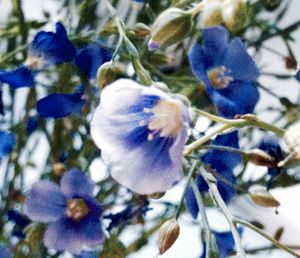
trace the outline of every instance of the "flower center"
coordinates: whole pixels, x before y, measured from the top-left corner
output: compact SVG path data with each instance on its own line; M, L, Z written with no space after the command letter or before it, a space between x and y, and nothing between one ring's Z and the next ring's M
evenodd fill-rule
M67 202L67 208L66 213L67 217L68 217L75 221L79 221L80 220L88 214L89 210L88 206L87 205L83 199L68 199Z
M208 77L211 82L212 86L217 89L222 89L226 88L233 79L233 78L229 76L225 76L225 72L226 70L225 66L220 66L213 69L208 72Z
M33 70L42 70L40 69L44 68L44 59L43 61L42 57L37 56L33 55L29 55L26 60L25 63L25 65L29 68Z
M146 108L144 110L145 113L153 113L153 116L151 120L148 125L148 128L152 131L160 131L160 137L164 137L171 136L176 137L179 132L182 125L182 118L181 111L179 106L176 102L164 100L160 100L152 109ZM153 134L148 134L148 140L150 141L154 138Z

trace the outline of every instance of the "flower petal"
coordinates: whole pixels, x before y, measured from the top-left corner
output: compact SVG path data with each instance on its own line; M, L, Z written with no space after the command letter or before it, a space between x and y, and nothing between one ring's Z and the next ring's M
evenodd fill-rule
M72 43L68 39L66 31L62 23L56 23L56 33L50 32L46 32L42 31L37 33L29 47L28 59L32 58L36 58L42 61L43 65L39 66L40 69L46 66L54 64L58 64L71 61L75 58L77 50Z
M238 38L233 38L235 39L232 39L227 48L226 53L224 57L224 65L231 70L230 72L230 76L232 76L235 80L239 80L247 82L252 82L256 81L256 80L259 75L259 71L255 63L247 52L246 48L242 41Z
M66 195L68 196L79 195L89 195L91 196L93 194L94 184L81 170L77 169L71 169L63 175L63 176L60 183L62 192Z
M25 204L25 214L31 219L35 221L44 222L49 222L54 221L63 217L66 207L66 201L65 197L58 186L50 181L45 180L36 183L33 185L27 196Z
M97 145L102 151L102 156L106 164L110 166L112 177L122 184L134 191L143 194L147 194L157 192L164 192L174 185L182 177L182 155L183 147L187 137L188 118L187 111L183 104L177 100L173 99L158 89L145 87L128 80L120 80L105 88L101 96L101 104L96 111L91 126L91 133L94 140ZM153 114L150 110L161 100L166 100L170 101L180 109L182 124L176 137L161 137L158 132L151 131L147 125ZM153 133L153 138L149 138L149 133Z
M59 251L67 251L79 255L81 252L84 245L92 247L102 244L104 240L104 236L102 232L100 221L100 217L101 209L100 205L96 201L96 200L90 197L84 198L84 199L89 208L89 214L81 220L76 222L69 218L64 218L50 224L49 225L44 237L44 242L47 247L55 249Z
M89 44L89 45L79 50L76 57L75 62L76 65L87 75L89 79L92 79L96 77L96 74L99 67L104 63L111 60L112 56L112 54L108 51L103 48L100 47L96 44Z
M1 159L7 155L12 151L16 144L16 136L12 133L0 130L0 159Z
M14 70L4 70L0 71L0 80L2 83L6 83L16 90L16 88L25 87L29 87L33 85L34 85L34 79L33 72L23 65L20 66Z
M215 90L211 95L212 100L216 106L220 115L228 118L232 118L236 115L240 114L240 115L244 114L253 113L255 107L259 99L259 92L255 84L246 82L236 81L232 81L227 88L219 90Z
M41 117L50 118L62 118L74 113L80 113L82 108L83 108L85 102L82 98L82 94L81 93L69 94L63 94L53 93L41 99L37 102L37 111Z
M203 30L203 35L202 33L203 41L203 45L202 45L204 56L205 54L205 66L207 69L220 65L224 54L228 46L229 38L229 34L227 30L223 27L221 26L215 26L217 27L205 28Z
M1 244L0 245L0 257L3 258L12 258L12 254L9 248Z

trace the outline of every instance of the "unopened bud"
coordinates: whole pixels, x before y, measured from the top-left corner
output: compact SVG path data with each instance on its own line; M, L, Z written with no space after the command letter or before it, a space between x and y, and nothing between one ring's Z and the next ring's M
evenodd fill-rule
M264 207L276 207L280 206L280 202L275 199L264 187L256 186L254 187L252 187L249 191L251 199L258 205Z
M236 31L242 28L245 24L247 20L248 14L247 6L245 0L225 0L222 5L222 14L223 20L227 28L232 31Z
M178 223L176 219L174 218L165 222L161 227L159 233L159 253L160 255L164 253L174 244L178 237L180 232L180 228Z
M220 1L216 1L207 5L203 11L201 15L200 22L203 27L210 27L218 25L222 23L223 22L222 13L221 3Z
M151 29L146 25L142 23L138 23L132 28L131 32L134 36L140 38L144 38L151 34Z
M297 68L297 62L293 56L291 55L287 56L284 59L286 68L292 70L298 69Z
M285 167L298 165L300 162L300 122L299 122L294 125L290 126L284 135L284 140L287 146L289 153L289 155L282 161L278 163L278 166L281 167L285 166Z
M170 8L160 14L154 23L151 30L151 38L148 44L148 49L153 50L162 47L166 47L178 42L182 40L190 31L192 27L192 16L184 11L180 9L176 8Z
M61 176L65 173L66 169L64 164L60 162L57 162L53 164L53 173L57 176Z
M277 167L277 161L271 156L266 152L262 150L258 149L254 149L246 153L246 158L247 156L248 161L256 165L260 166L273 167Z
M115 72L113 66L113 64L110 60L109 62L105 62L105 63L101 65L97 72L97 78L98 84L102 90L106 85L107 85L111 83L115 78L116 73Z
M162 198L165 194L165 192L156 192L158 193L154 193L150 195L149 194L149 198L154 199L158 199Z

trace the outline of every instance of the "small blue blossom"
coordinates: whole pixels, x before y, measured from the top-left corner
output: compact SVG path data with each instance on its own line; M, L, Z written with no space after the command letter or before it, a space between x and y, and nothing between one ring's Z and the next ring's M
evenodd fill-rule
M229 39L228 31L220 25L215 27L203 29L202 38L202 45L196 44L193 46L189 54L189 61L194 75L204 82L207 91L220 114L225 117L232 118L238 114L252 113L259 98L259 93L255 83L259 73L258 69L251 57L247 52L245 47L240 38Z
M226 258L232 253L235 251L235 245L233 237L231 231L225 232L216 232L214 231L213 233L215 237L216 243L218 249L219 255L218 257L221 258ZM203 241L203 249L202 254L200 258L205 258L206 246L206 245ZM242 234L242 230L240 227L238 230L240 234Z
M149 194L157 192L164 192L170 188L180 180L182 176L182 164L183 148L187 138L187 130L189 126L188 110L181 101L167 94L156 88L143 86L131 80L125 79L120 79L109 85L102 91L100 104L96 110L91 125L91 134L94 141L101 150L102 157L104 161L110 168L111 174L113 178L123 185L140 194Z
M15 226L13 230L12 235L22 239L26 237L25 236L24 230L26 227L30 222L28 218L21 214L17 211L12 209L9 209L7 213L8 220L14 222L15 224Z
M0 243L0 257L3 258L12 258L12 256L11 252L9 248Z
M262 150L269 154L272 158L274 158L277 163L283 160L284 160L284 155L279 142L279 138L274 135L266 134L268 135L264 135L257 147L257 148ZM279 174L280 172L280 168L268 168L268 174L273 177Z
M84 245L94 247L103 243L104 239L101 227L100 218L102 208L92 196L94 187L94 183L81 171L77 169L72 169L65 173L60 182L60 187L50 181L44 180L34 184L32 188L29 192L25 204L25 214L34 221L40 222L49 223L44 236L44 243L46 247L55 249L61 251L66 251L78 255L80 254Z
M30 116L27 121L26 130L27 135L29 135L37 129L38 125L38 120L37 116Z
M234 168L241 162L241 158L239 154L225 151L218 150L214 149L209 151L201 158L203 162L210 166L213 170L214 169L220 176L219 180L217 177L217 186L220 193L223 199L227 203L235 196L236 192L233 186L236 182L235 174L234 176L233 172ZM215 145L231 147L235 148L239 148L238 135L236 131L231 133L219 136L212 142L214 146ZM197 218L199 212L199 208L196 201L194 193L191 187L188 187L185 196L186 205L188 210L193 218ZM208 186L204 180L202 176L197 176L197 183L198 187L201 192L208 192ZM220 180L224 178L224 181Z
M27 61L24 63L33 70L39 70L44 68L50 65L59 64L72 61L75 58L77 51L74 45L69 41L64 25L58 22L56 25L56 32L49 32L41 31L37 33L30 45L29 48Z
M80 255L74 257L79 258L99 258L99 257L95 252L87 251L82 251Z
M300 69L298 69L295 76L296 80L298 80L300 83Z
M16 138L14 134L10 132L0 130L0 160L4 157L8 155L12 151L16 144Z
M28 55L26 62L13 70L4 70L0 71L0 82L9 84L12 88L29 87L34 85L34 76L36 72L41 70L48 66L61 63L73 61L76 55L77 51L75 47L68 38L66 31L64 27L61 23L56 23L56 32L48 32L42 31L38 32L29 46Z
M2 83L6 83L10 85L12 88L16 89L22 87L29 87L33 85L34 85L34 73L24 65L20 66L14 70L4 70L0 71L0 80Z
M75 59L75 64L87 75L89 79L94 79L96 76L98 68L104 63L111 60L112 56L111 52L107 51L106 49L102 48L97 44L89 44L89 45L79 50Z
M79 115L85 103L83 99L82 98L82 93L65 94L53 93L41 99L37 102L37 111L40 116L46 118L62 118L74 113Z

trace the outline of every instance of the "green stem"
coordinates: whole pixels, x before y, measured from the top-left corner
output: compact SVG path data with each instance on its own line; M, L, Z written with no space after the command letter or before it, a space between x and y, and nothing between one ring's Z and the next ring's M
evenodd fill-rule
M230 212L220 194L216 185L216 181L214 177L210 174L204 170L201 173L201 174L208 185L211 193L213 196L220 209L221 209L227 220L231 229L232 234L236 247L237 253L237 257L241 258L242 257L246 257L244 249L242 245L241 239L235 223L235 219L231 213Z
M275 246L283 250L284 250L295 257L296 257L300 258L300 255L285 245L282 244L278 241L271 237L267 234L252 224L244 220L239 218L235 218L234 221L234 222L245 226L251 229L262 236L267 239Z
M211 232L204 204L203 199L200 192L198 187L194 179L192 179L191 182L191 186L193 190L198 207L201 214L201 222L203 230L204 230L206 247L206 252L205 256L206 258L210 258L211 238Z
M176 213L175 216L176 220L178 219L181 211L181 209L183 202L184 198L187 188L188 187L193 174L199 161L197 160L195 161L194 161L192 165L188 174L186 183L184 187L184 190L182 194L181 198L177 207Z

